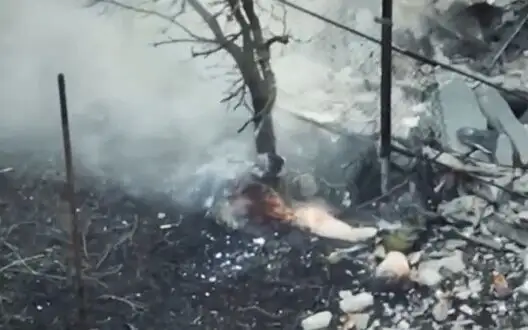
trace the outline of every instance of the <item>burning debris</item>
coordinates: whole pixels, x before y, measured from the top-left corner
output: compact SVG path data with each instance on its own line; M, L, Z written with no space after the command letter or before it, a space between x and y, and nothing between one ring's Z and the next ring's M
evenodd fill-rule
M329 209L318 203L293 203L289 206L276 191L267 185L255 181L247 183L242 187L238 186L236 191L231 194L224 200L219 202L220 207L215 213L217 221L236 229L242 228L250 223L277 228L283 226L294 226L321 237L351 242L358 242L368 240L376 236L378 230L374 227L354 228L345 222L332 215Z

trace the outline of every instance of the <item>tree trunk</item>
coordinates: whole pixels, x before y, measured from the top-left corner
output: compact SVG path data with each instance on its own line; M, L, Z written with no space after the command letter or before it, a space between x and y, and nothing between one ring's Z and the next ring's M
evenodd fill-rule
M275 103L274 96L274 92L271 92L267 87L268 82L262 81L260 82L262 83L256 82L248 84L249 89L251 94L254 113L257 116L262 113L262 117L257 117L254 123L256 148L257 154L269 153L276 154L276 140L272 117L272 109Z
M266 105L269 101L268 102L269 98L265 97L256 97L253 102L254 111L256 115L263 113L263 117L256 120L254 124L256 129L255 136L256 150L258 154L269 153L276 154L276 139L274 130L272 117L272 113L270 112L266 114Z
M248 84L249 89L252 97L252 103L255 116L262 114L262 117L257 117L254 123L255 133L256 154L271 154L276 155L276 140L272 116L273 112L272 111L275 101L275 92L267 88L268 82L262 80L254 84ZM263 183L282 193L281 184L281 178L278 176L268 176L261 178Z

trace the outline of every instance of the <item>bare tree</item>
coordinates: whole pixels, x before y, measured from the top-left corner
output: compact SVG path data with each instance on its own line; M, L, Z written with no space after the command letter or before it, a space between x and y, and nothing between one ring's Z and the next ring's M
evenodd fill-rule
M97 3L105 3L146 15L150 15L169 22L179 28L188 36L184 39L170 39L155 43L155 46L184 42L189 43L199 43L207 49L200 51L192 51L192 57L207 56L220 51L226 51L233 60L240 76L222 102L231 102L237 108L245 104L247 91L251 97L251 103L249 107L252 111L252 117L239 129L239 133L252 123L254 124L256 149L257 153L265 153L276 154L276 141L271 113L275 104L277 91L275 76L270 63L270 49L274 43L288 44L289 40L288 35L273 35L266 38L257 13L258 0L172 0L172 8L178 8L177 13L172 15L131 5L113 0L98 0ZM214 36L209 38L198 35L179 21L182 14L186 13L188 7L192 8L200 17ZM219 22L219 18L236 23L238 32L233 33L226 33Z

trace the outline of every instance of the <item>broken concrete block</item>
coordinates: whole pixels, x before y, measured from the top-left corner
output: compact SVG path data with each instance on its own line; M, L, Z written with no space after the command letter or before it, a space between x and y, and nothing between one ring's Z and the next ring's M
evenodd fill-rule
M482 113L476 96L472 89L461 79L455 78L444 85L440 87L436 95L433 105L436 109L443 122L442 142L447 146L458 152L463 153L470 151L472 149L458 139L457 132L462 128L469 126L476 129L486 129L487 125L486 119Z
M519 153L520 159L523 164L528 164L528 142L528 130L526 130L520 121L515 117L508 104L496 89L482 85L475 89L475 93L477 96L482 112L489 122L498 132L506 135L506 137L510 139L513 144L511 147L516 149Z
M512 166L513 164L513 149L511 143L509 139L505 134L501 134L498 139L497 141L497 145L495 153L495 156L499 164L507 166Z
M458 130L457 132L458 140L462 143L471 148L476 150L471 155L472 158L483 161L489 161L492 159L495 152L497 140L497 135L495 131L489 130L485 130L477 129L470 127L466 127Z
M301 326L303 330L317 330L326 329L329 325L331 321L332 317L332 313L328 311L323 311L318 313L317 313L305 318L301 322Z

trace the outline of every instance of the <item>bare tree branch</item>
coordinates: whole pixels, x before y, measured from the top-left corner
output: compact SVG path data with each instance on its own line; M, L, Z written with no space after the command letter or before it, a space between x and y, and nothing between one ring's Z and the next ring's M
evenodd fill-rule
M210 55L219 51L225 48L225 45L221 43L216 40L210 42L206 41L193 39L183 38L169 38L169 39L162 41L152 43L153 46L156 47L163 45L181 43L189 43L208 44L216 46L211 49L203 51L195 51L193 48L191 51L193 58L202 55ZM231 42L235 41L240 37L241 33L226 35L226 39Z
M231 9L231 13L237 22L241 29L243 37L243 47L245 56L250 56L253 51L253 43L251 35L251 30L249 24L243 14L241 8L239 0L228 0Z
M224 45L222 44L220 44L213 48L207 50L199 51L195 51L193 48L191 51L192 57L201 57L199 56L207 57L224 49Z
M289 35L281 35L279 36L275 36L269 39L265 42L265 46L268 50L270 48L273 43L280 43L285 45L289 43L290 38Z
M156 47L169 44L184 43L204 43L217 44L216 40L208 41L200 40L196 39L182 38L168 38L168 39L151 43L152 47Z
M243 4L244 13L248 20L251 33L253 37L251 46L256 54L253 54L256 58L260 70L253 74L251 78L257 80L256 84L259 89L252 91L252 96L259 95L266 95L266 103L259 111L255 111L254 115L239 128L238 133L242 132L249 124L254 123L256 132L260 130L260 124L265 117L270 115L276 100L277 89L275 76L271 68L270 61L270 48L272 44L277 42L285 44L289 42L289 36L275 36L266 41L264 39L261 24L255 12L254 4L254 0L240 0Z
M223 103L230 102L237 98L236 102L233 106L233 111L243 106L248 109L252 108L247 104L246 99L248 89L242 77L235 80L231 86L230 91L227 96L226 96L220 101Z
M187 34L188 38L173 38L153 43L154 46L179 43L188 43L205 45L205 50L192 50L192 57L208 56L224 49L232 57L242 77L236 81L221 102L231 102L236 100L235 109L243 105L253 110L253 115L238 131L244 130L249 124L254 123L258 150L275 150L275 139L272 125L268 120L276 101L277 93L276 79L270 64L271 48L274 43L289 44L290 38L286 33L285 10L283 17L283 33L266 39L258 16L255 11L255 0L220 0L208 3L209 7L205 6L201 0L183 0L181 10L174 16L165 15L156 11L135 7L122 3L117 0L99 0L113 5L142 14L155 16L171 23L179 27ZM205 37L195 34L175 19L184 11L186 5L190 6L208 27L214 37ZM228 20L235 20L240 29L238 33L232 34L225 34L217 18L223 14L227 15ZM246 104L246 96L249 91L252 99L252 107ZM242 39L241 45L236 42L241 37ZM271 16L275 17L272 6ZM262 139L267 139L272 142L268 143Z
M128 10L138 13L147 15L151 15L159 18L177 26L179 28L192 38L204 42L215 42L215 39L212 39L197 35L190 30L182 24L175 19L185 11L185 5L186 1L184 1L179 12L172 16L166 15L156 11L129 5L123 3L115 0L101 0L98 2L106 3Z
M199 0L187 0L189 4L198 14L207 25L212 32L216 39L220 44L223 44L227 52L229 52L237 62L242 60L242 51L234 42L229 40L224 34L218 22L214 16L201 4Z

